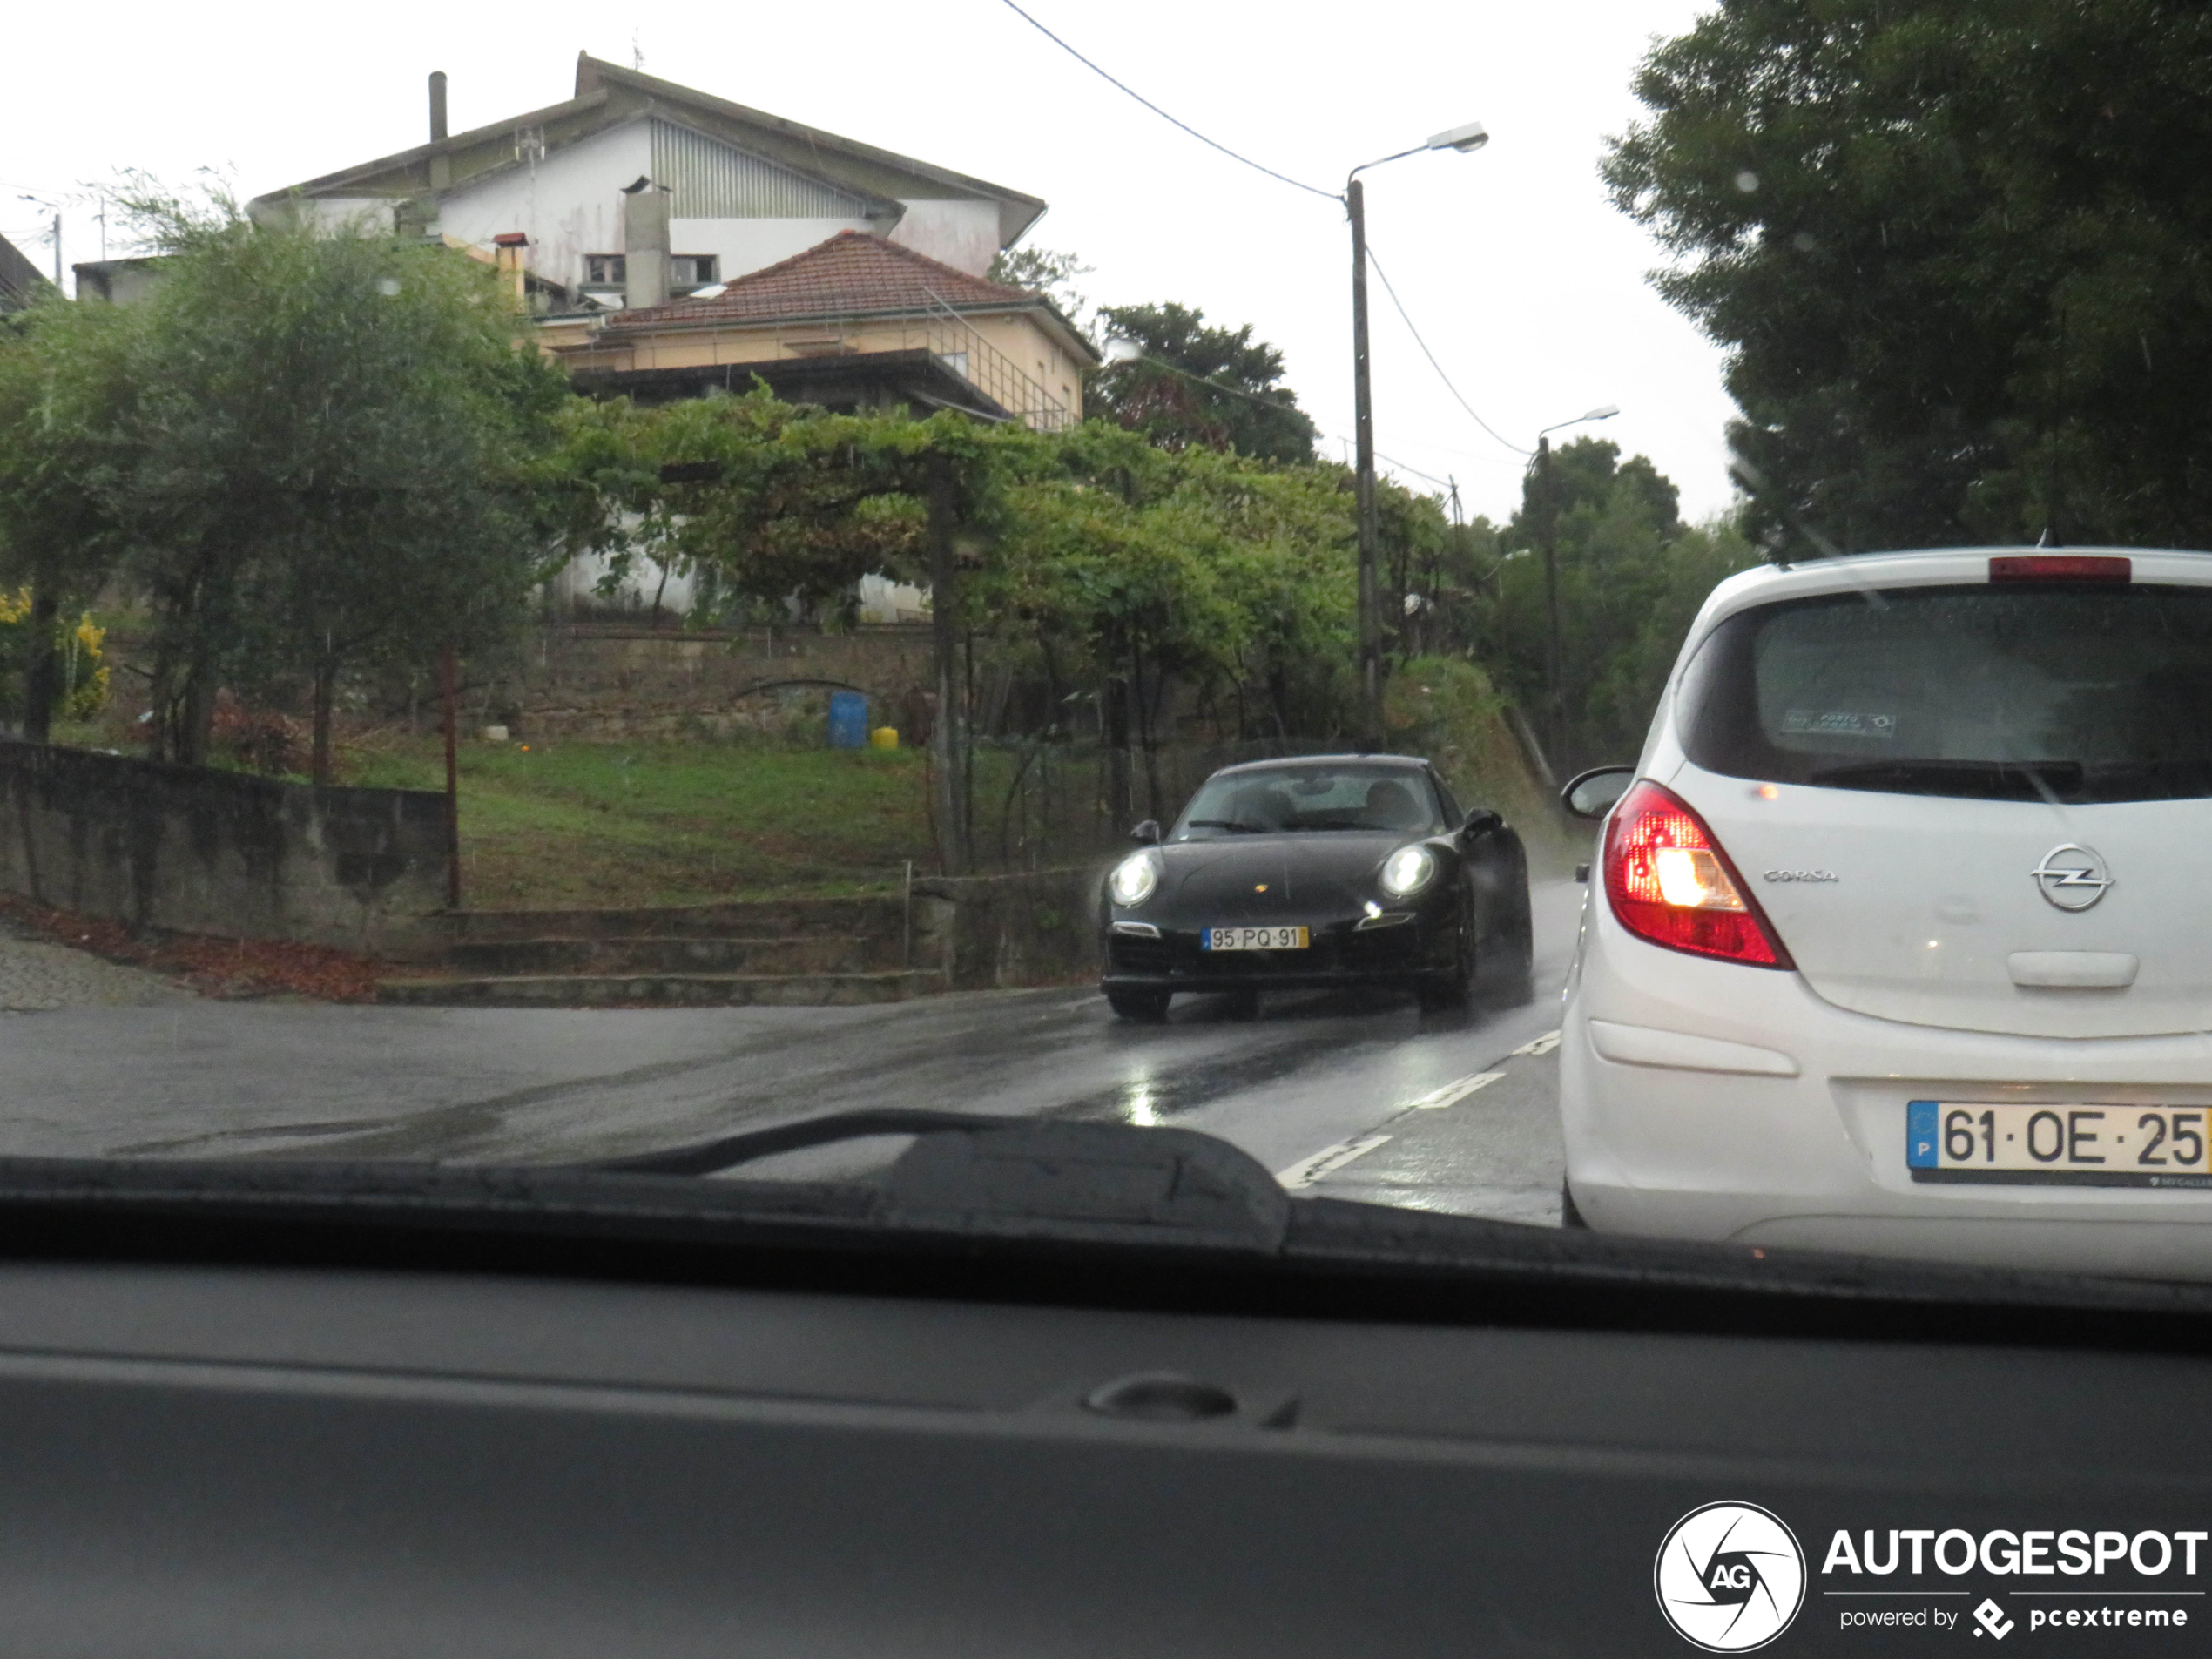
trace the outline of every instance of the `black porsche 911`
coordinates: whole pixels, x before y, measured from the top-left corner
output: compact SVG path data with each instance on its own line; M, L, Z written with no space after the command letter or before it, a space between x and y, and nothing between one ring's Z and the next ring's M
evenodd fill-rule
M1526 856L1519 834L1487 807L1464 813L1426 759L1363 754L1271 760L1227 767L1209 778L1165 836L1149 820L1134 833L1141 846L1105 878L1101 897L1103 991L1123 1018L1160 1019L1176 993L1231 992L1250 1004L1263 989L1384 984L1413 988L1427 1008L1461 1005L1480 981L1503 1000L1527 1000L1532 962Z

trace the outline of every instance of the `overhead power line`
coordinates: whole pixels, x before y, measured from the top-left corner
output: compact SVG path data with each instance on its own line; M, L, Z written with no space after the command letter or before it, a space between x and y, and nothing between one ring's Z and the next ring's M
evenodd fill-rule
M1338 193L1308 185L1248 158L1216 141L1160 107L1091 60L1011 0L1001 0L1005 5L1068 54L1121 91L1194 138L1244 165L1299 190L1332 200L1341 200Z
M1424 354L1447 390L1481 429L1501 445L1519 455L1527 456L1534 453L1511 442L1489 425L1457 389L1434 354L1426 345L1383 269L1370 241L1367 246L1367 256L1393 306Z
M1072 57L1135 101L1189 136L1245 166L1306 193L1342 204L1345 199L1339 193L1312 185L1269 167L1221 144L1159 106L1096 64L1012 0L1001 0L1001 3ZM1490 426L1458 391L1420 334L1368 244L1368 258L1406 326L1453 397L1486 434L1514 453L1526 457L1534 453L1511 442Z

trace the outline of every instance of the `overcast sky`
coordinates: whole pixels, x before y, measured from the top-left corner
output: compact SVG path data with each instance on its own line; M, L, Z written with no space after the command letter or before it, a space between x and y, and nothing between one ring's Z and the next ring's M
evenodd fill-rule
M727 98L1003 184L1052 203L1028 242L1079 253L1096 269L1082 286L1100 304L1178 300L1282 347L1291 384L1340 454L1352 428L1348 238L1340 207L1246 170L1170 126L1076 63L997 0L731 6L487 5L396 0L369 9L253 3L198 7L17 7L9 22L10 108L0 169L0 232L48 269L47 216L21 194L64 198L64 260L98 258L100 235L84 188L135 166L176 184L215 167L251 196L422 142L428 71L448 72L453 131L495 122L568 98L582 49ZM1124 0L1111 8L1024 0L1025 8L1096 62L1201 132L1286 175L1337 192L1349 167L1472 119L1487 125L1493 142L1477 154L1422 153L1366 176L1370 240L1458 392L1499 432L1525 448L1542 427L1608 402L1624 413L1597 429L1672 477L1693 520L1727 503L1720 354L1646 285L1658 250L1610 206L1596 173L1605 139L1635 117L1629 81L1654 36L1681 32L1705 6L1700 0L1582 0L1575 5L1380 0L1357 6ZM1373 294L1377 448L1405 468L1459 481L1468 511L1502 517L1517 503L1523 459L1484 435L1447 391L1377 287Z

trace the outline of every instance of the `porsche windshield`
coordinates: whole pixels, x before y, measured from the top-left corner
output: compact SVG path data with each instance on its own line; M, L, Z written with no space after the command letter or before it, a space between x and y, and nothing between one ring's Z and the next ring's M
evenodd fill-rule
M1440 806L1426 776L1418 769L1350 764L1240 772L1216 777L1202 786L1177 823L1171 839L1181 840L1229 835L1350 831L1383 832L1413 835L1433 833L1443 827Z

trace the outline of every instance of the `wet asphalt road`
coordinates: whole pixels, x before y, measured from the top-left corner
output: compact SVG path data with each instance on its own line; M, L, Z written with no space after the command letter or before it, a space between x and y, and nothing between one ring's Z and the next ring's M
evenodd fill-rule
M1557 1220L1561 1160L1549 1046L1583 890L1551 881L1534 888L1537 997L1525 1007L1424 1015L1408 996L1376 993L1269 996L1257 1019L1238 1021L1222 998L1181 998L1164 1027L1118 1022L1095 993L1069 989L966 995L877 1008L664 1010L450 1010L185 1001L143 1008L80 1007L0 1016L0 1152L14 1155L379 1157L532 1162L592 1158L681 1143L784 1118L887 1105L1178 1124L1223 1136L1250 1150L1293 1187L1519 1220ZM788 1156L752 1167L760 1174L840 1175L881 1164L898 1143L881 1140Z

